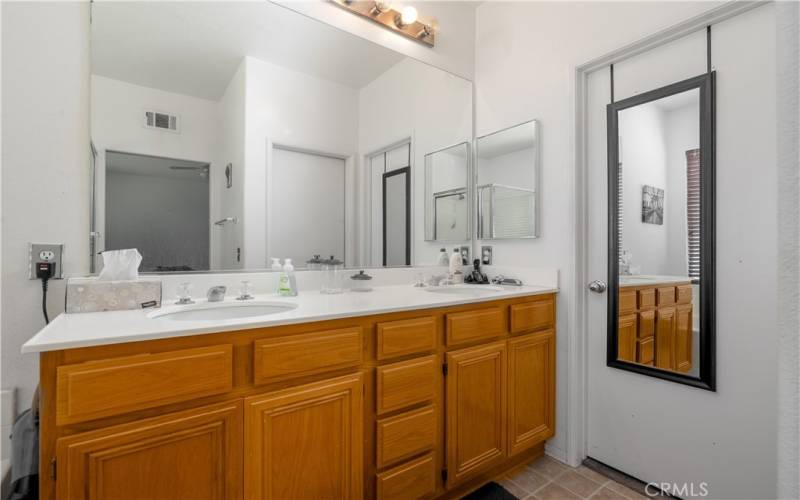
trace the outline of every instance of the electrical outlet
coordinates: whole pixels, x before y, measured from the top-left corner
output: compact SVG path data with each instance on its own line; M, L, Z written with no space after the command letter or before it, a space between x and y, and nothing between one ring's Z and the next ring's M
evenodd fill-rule
M29 279L36 280L36 263L45 262L50 262L54 263L54 273L52 279L62 279L62 268L63 244L43 244L29 243L28 265Z
M460 251L462 258L462 263L465 265L469 265L471 264L470 259L470 247L468 246L462 246L460 247Z
M481 246L481 257L482 265L492 265L492 246Z

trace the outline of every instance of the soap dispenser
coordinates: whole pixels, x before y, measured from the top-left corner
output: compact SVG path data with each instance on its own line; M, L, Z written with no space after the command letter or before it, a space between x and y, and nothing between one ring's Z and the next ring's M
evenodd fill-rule
M290 258L286 258L282 270L280 274L278 290L278 294L282 296L296 296L297 292L296 279L294 273L294 267Z

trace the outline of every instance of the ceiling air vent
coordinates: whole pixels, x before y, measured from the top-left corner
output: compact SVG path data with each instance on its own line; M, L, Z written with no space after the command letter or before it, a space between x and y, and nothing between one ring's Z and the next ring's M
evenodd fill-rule
M180 133L180 117L177 115L173 115L159 111L144 109L144 127L149 128L162 130L176 133Z

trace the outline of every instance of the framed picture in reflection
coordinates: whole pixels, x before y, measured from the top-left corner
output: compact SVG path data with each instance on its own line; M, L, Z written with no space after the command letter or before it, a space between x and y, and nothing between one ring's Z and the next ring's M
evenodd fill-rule
M642 222L648 224L663 225L664 205L664 190L652 186L644 185L642 189Z

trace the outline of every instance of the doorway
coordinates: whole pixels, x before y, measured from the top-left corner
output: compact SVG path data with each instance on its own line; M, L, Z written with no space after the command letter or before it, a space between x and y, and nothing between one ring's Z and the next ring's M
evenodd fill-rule
M411 235L412 228L411 159L411 143L407 139L367 156L367 162L369 166L370 218L370 247L368 263L372 266L399 266L410 265L412 260Z
M141 272L193 271L209 269L209 226L210 208L209 183L210 163L114 151L105 151L105 197L104 250L137 248L142 255Z

